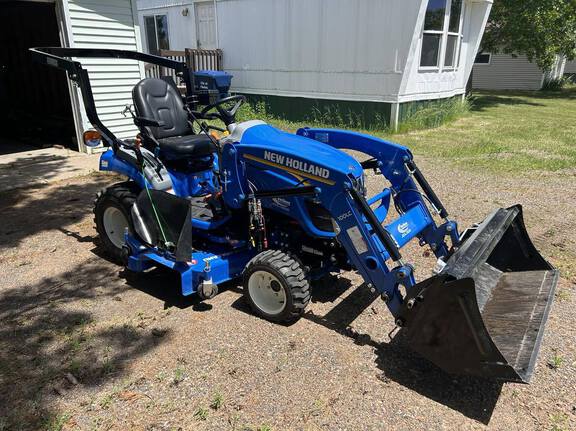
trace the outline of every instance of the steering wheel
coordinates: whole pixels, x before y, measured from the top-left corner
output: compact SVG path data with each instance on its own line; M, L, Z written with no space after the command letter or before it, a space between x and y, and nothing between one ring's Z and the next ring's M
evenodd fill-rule
M226 126L235 122L235 115L238 110L246 101L246 97L243 95L234 95L222 99L216 102L205 107L200 113L203 118L210 119L219 119L224 122ZM235 103L231 109L227 109L222 106L234 101ZM209 113L212 109L216 109L219 113Z

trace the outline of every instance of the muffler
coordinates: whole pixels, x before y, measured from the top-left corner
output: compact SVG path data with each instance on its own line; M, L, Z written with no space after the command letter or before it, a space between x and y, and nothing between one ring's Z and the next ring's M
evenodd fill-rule
M498 209L473 231L449 259L440 273L414 286L406 297L399 318L404 327L411 348L449 373L481 376L515 382L528 383L532 375L560 273L538 253L528 235L523 221L521 205L504 209Z

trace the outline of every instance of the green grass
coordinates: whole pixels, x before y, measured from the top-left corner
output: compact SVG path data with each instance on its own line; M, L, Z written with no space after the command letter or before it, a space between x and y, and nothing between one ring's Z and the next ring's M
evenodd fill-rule
M560 356L556 354L548 361L548 366L553 369L559 369L562 365L564 363L564 359Z
M434 129L395 136L395 140L410 147L417 155L431 156L452 161L466 166L495 171L522 172L529 170L554 171L576 167L576 87L572 87L559 92L526 92L478 93L473 99L470 113L457 121Z
M72 416L68 412L63 414L55 415L55 416L46 421L44 428L47 431L61 431Z
M193 415L196 420L200 421L204 421L207 419L208 415L208 410L202 407L200 407L195 411L194 415Z
M477 92L464 105L451 103L432 105L414 113L400 128L399 133L391 133L388 129L368 130L344 127L348 129L369 133L407 146L418 156L434 157L471 169L518 173L533 170L554 172L576 166L576 86L572 85L560 91L510 92ZM295 123L272 117L267 114L264 106L245 106L239 114L239 120L260 119L283 129L293 131L303 126L335 127L319 123Z
M176 385L180 383L186 378L186 374L185 370L181 367L177 367L174 371L174 374L172 382L175 386Z
M213 410L217 410L221 408L222 407L224 403L224 399L222 394L218 392L214 395L214 396L210 406Z

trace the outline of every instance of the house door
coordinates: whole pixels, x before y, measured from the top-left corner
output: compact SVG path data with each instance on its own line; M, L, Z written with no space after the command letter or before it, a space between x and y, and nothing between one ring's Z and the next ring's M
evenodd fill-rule
M214 2L210 1L208 2L203 2L195 3L196 28L197 42L197 48L202 49L216 49L216 30L215 15Z

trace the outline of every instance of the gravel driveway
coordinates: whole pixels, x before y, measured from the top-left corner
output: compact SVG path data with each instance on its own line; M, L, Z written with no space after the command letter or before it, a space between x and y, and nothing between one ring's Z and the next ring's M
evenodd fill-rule
M250 315L237 285L229 285L224 292L206 303L180 297L177 277L159 270L136 277L101 257L95 239L91 208L94 193L114 179L98 174L0 195L0 429L205 430L438 430L442 429L555 430L576 430L576 235L573 228L576 217L576 175L572 172L505 177L447 167L444 171L430 159L419 163L455 218L464 226L482 219L495 207L524 203L527 228L538 247L563 273L531 385L505 384L446 375L407 349L400 337L388 338L394 322L383 303L371 295L354 273L343 273L334 287L315 290L307 315L293 326L278 326ZM416 245L404 254L412 256L420 278L429 276L433 263ZM378 188L374 177L368 178L372 193Z

